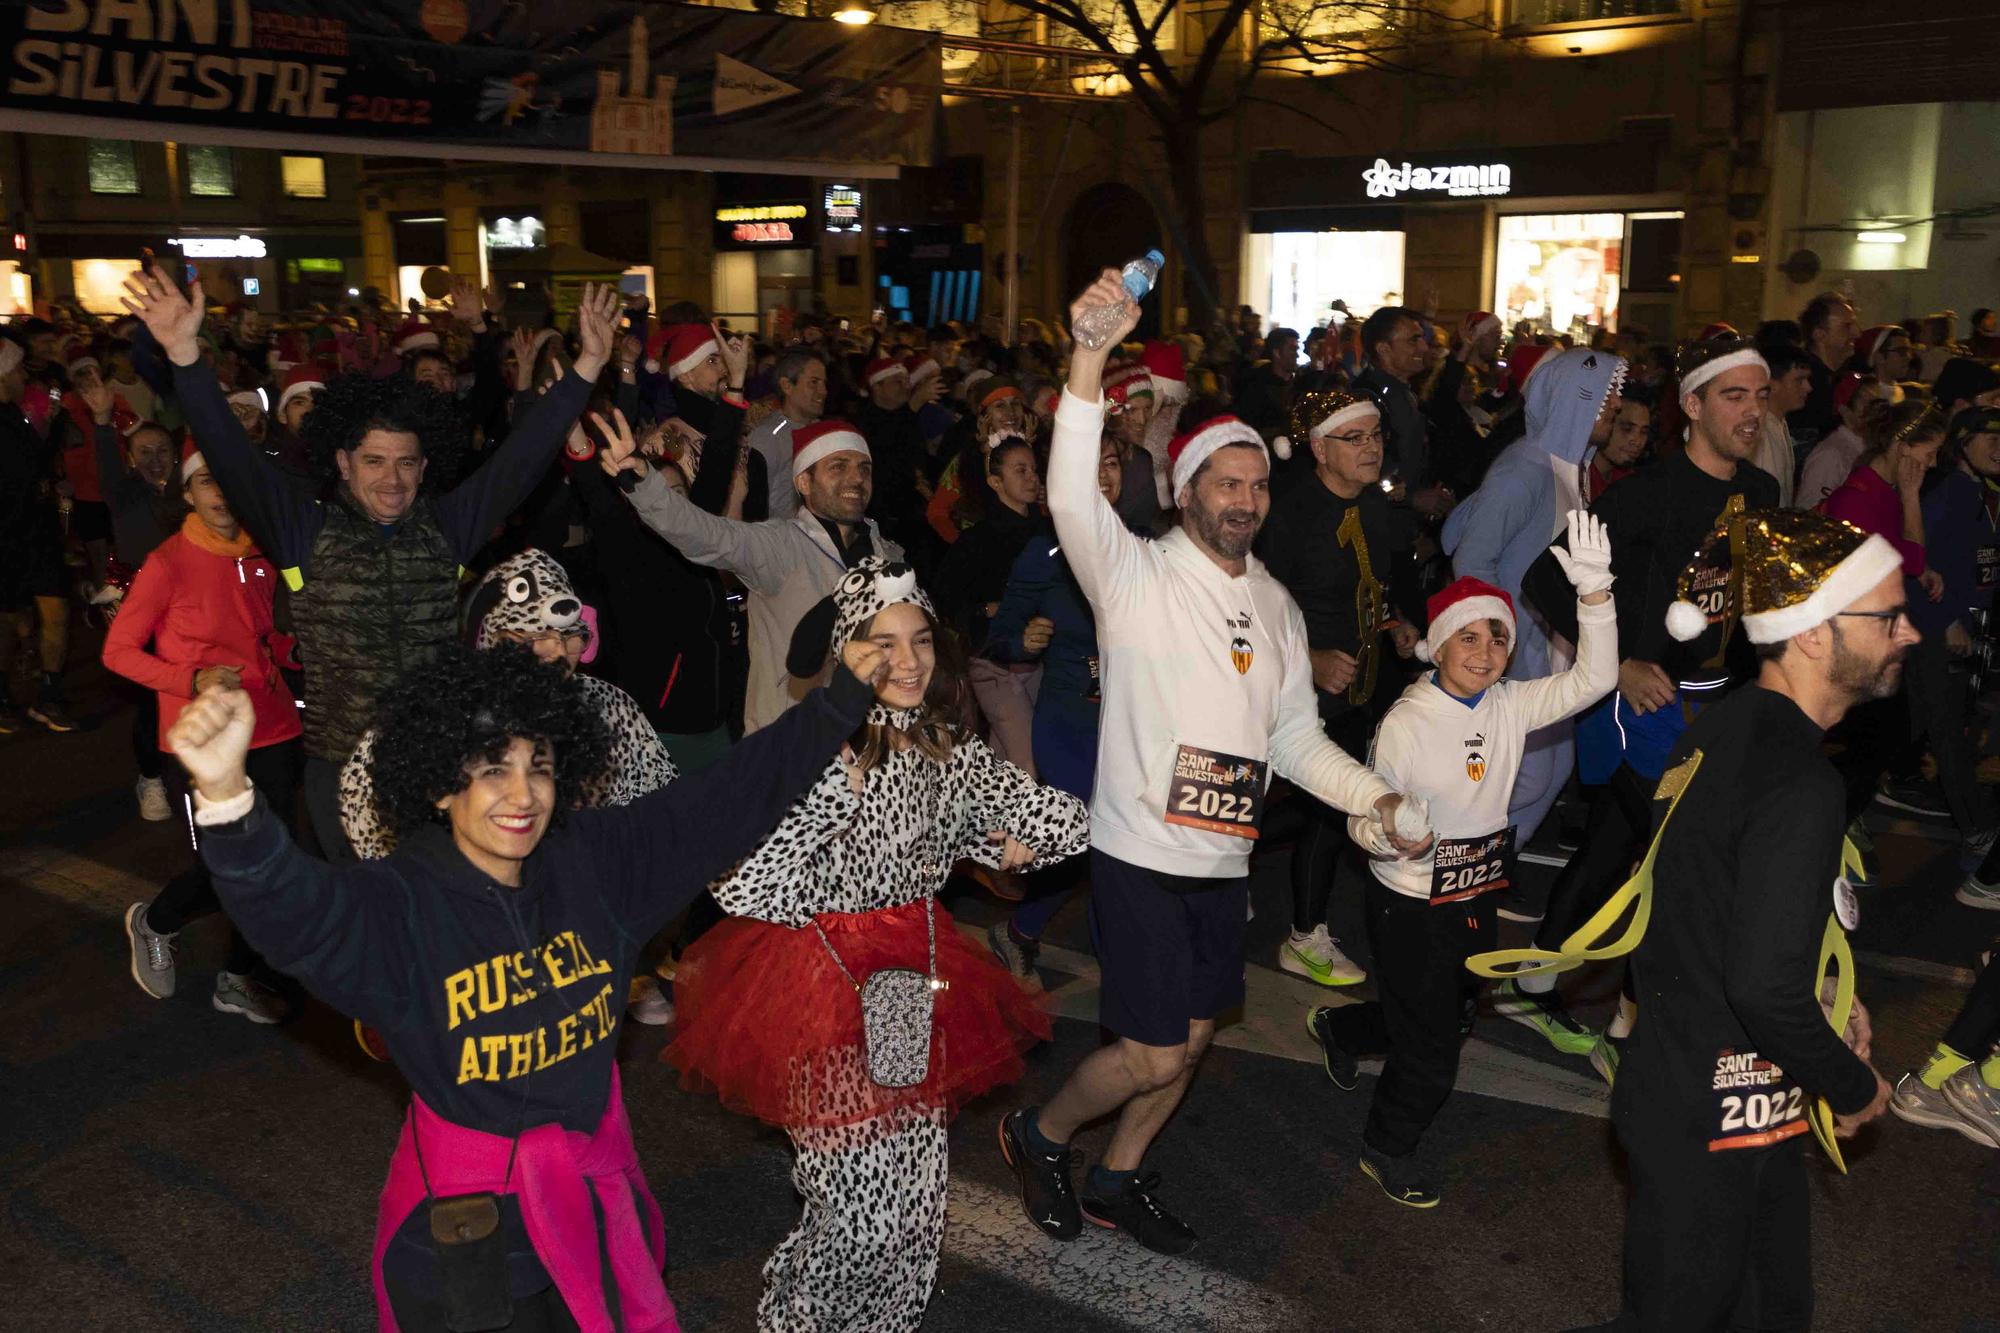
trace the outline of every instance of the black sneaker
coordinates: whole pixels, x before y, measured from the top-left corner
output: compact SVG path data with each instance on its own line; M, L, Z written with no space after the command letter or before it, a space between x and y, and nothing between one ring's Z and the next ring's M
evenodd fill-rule
M1938 818L1949 817L1950 811L1937 785L1917 779L1903 779L1883 778L1874 799L1883 805L1917 815Z
M1442 1196L1436 1185L1421 1175L1413 1156L1391 1157L1364 1146L1359 1162L1361 1170L1379 1185L1392 1201L1411 1208L1428 1209L1437 1206Z
M1357 1061L1337 1044L1328 1021L1332 1011L1327 1007L1309 1009L1306 1019L1307 1029L1320 1045L1323 1057L1323 1066L1330 1080L1343 1091L1353 1090L1358 1084Z
M1197 1239L1192 1229L1164 1209L1151 1193L1161 1181L1160 1173L1154 1172L1140 1177L1119 1193L1094 1194L1087 1189L1081 1200L1082 1214L1096 1225L1126 1232L1147 1249L1166 1255L1180 1255L1193 1247Z
M1037 1228L1052 1238L1063 1241L1074 1240L1081 1232L1081 1220L1071 1172L1082 1155L1067 1148L1052 1157L1035 1151L1027 1145L1024 1128L1026 1111L1018 1109L1004 1116L997 1131L1002 1154L1018 1181L1024 1210Z
M68 733L77 730L77 724L68 712L65 704L59 698L44 696L28 709L28 716L51 731L58 733Z
M1585 839L1585 823L1580 820L1573 822L1564 820L1559 823L1555 837L1555 843L1560 850L1571 853L1579 851Z

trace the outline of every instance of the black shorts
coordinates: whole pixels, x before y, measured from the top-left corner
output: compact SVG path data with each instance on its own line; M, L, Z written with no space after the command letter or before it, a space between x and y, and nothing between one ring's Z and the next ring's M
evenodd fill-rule
M1121 1037L1149 1046L1173 1047L1186 1043L1191 1020L1211 1019L1242 1004L1245 996L1244 945L1248 903L1248 877L1213 879L1168 874L1128 863L1094 848L1090 852L1090 921L1094 947L1100 964L1100 1023Z
M106 502L77 499L72 502L70 521L70 533L80 541L110 541L113 534L109 507Z
M0 548L0 611L18 611L30 607L36 598L66 598L66 569L59 541L31 540L23 545Z

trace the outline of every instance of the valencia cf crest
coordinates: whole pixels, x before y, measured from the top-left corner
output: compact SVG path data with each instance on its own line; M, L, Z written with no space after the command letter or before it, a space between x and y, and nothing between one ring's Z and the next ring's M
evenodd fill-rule
M1481 753L1473 750L1466 755L1466 770L1470 779L1476 783L1482 781L1487 771L1486 761Z
M1246 638L1238 636L1233 639L1230 648L1231 660L1239 674L1247 674L1254 659L1254 648Z

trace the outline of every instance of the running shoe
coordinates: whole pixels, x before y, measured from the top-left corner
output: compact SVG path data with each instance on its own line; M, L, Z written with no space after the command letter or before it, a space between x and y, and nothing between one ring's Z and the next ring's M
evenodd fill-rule
M1604 1080L1609 1088L1615 1085L1615 1079L1622 1056L1622 1052L1626 1039L1610 1037L1608 1030L1599 1036L1589 1055L1591 1066Z
M1039 947L1039 941L1016 935L1009 920L1000 920L989 926L986 936L990 952L1023 989L1030 992L1040 992L1044 987L1035 965Z
M173 935L154 932L144 922L149 903L138 902L129 905L125 918L125 926L130 946L131 975L144 992L156 999L170 998L174 993L176 978Z
M1556 845L1562 851L1572 853L1579 851L1584 843L1586 827L1584 822L1580 820L1573 822L1564 820L1559 823L1555 838Z
M2000 883L1988 883L1981 880L1976 872L1967 876L1954 895L1958 902L1972 908L2000 912Z
M1874 799L1882 805L1916 815L1937 818L1949 818L1949 808L1936 784L1917 779L1884 778L1879 785Z
M1910 1071L1898 1080L1890 1101L1890 1109L1898 1118L1920 1126L1952 1130L1983 1146L1993 1146L1995 1140L1990 1140L1972 1120L1961 1116L1944 1088L1934 1089L1925 1084L1916 1071ZM1977 1082L1977 1069L1969 1066L1944 1081L1947 1089L1969 1074Z
M141 818L149 822L163 822L172 818L172 812L162 779L140 777L135 784L135 793Z
M1357 1061L1339 1046L1333 1035L1330 1022L1332 1010L1326 1006L1308 1010L1306 1017L1306 1028L1322 1048L1323 1066L1330 1080L1343 1091L1354 1090L1358 1081Z
M1162 1206L1153 1193L1161 1181L1161 1173L1153 1172L1138 1177L1121 1190L1093 1193L1087 1188L1080 1201L1081 1214L1095 1225L1126 1232L1148 1250L1165 1255L1179 1255L1191 1249L1197 1241L1196 1233Z
M1361 1171L1375 1181L1392 1201L1410 1208L1427 1209L1436 1207L1441 1200L1441 1192L1435 1183L1425 1178L1419 1169L1413 1155L1393 1158L1365 1146L1358 1163Z
M1524 992L1512 978L1500 982L1495 991L1494 1012L1540 1032L1559 1052L1572 1055L1589 1055L1597 1043L1597 1033L1572 1016L1558 991L1552 990L1544 994Z
M1358 984L1366 979L1366 972L1347 957L1322 922L1308 935L1293 931L1280 947L1278 962L1281 970L1302 976L1322 986L1334 987Z
M66 705L61 698L52 694L45 694L28 708L28 716L51 731L58 733L69 733L76 730L78 724L69 713Z
M633 1021L646 1026L667 1026L675 1020L675 1007L671 999L667 998L658 983L650 977L635 977L630 984L628 995L628 1015Z
M1992 848L2000 828L1989 828L1978 831L1966 838L1961 847L1959 858L1961 870L1969 874L1976 871Z
M1990 1147L2000 1148L2000 1092L1987 1085L1981 1077L1977 1066L1969 1066L1945 1081L1943 1090L1945 1102L1957 1118L1956 1128L1967 1137Z
M286 1005L277 993L246 975L222 971L217 974L216 988L212 1000L213 1007L220 1012L239 1015L261 1025L274 1025L282 1021L286 1014Z
M1545 913L1544 906L1530 897L1521 885L1517 883L1498 893L1495 903L1495 915L1514 923L1532 925L1540 923Z
M1028 1110L1016 1110L1003 1117L997 1131L1003 1157L1017 1179L1023 1207L1032 1223L1047 1236L1062 1241L1074 1240L1081 1232L1081 1217L1071 1175L1082 1154L1066 1147L1054 1155L1041 1154L1027 1145L1024 1125Z

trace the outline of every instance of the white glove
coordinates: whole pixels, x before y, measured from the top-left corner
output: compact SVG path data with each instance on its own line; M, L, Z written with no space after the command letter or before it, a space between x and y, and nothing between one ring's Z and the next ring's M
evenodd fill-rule
M1567 551L1560 545L1551 546L1550 550L1562 567L1579 597L1610 590L1615 580L1611 572L1612 553L1607 530L1602 522L1586 510L1574 509L1568 512L1568 536Z

